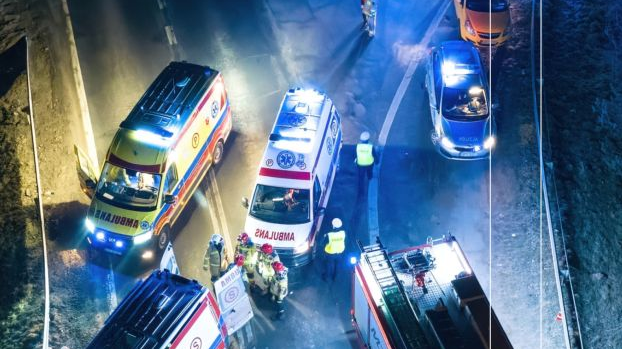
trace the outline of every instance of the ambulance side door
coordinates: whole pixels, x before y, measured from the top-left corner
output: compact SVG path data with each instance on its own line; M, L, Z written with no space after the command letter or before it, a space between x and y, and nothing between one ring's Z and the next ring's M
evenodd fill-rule
M94 194L98 179L97 173L91 161L86 153L76 145L74 143L74 152L76 156L76 168L82 191L91 199L94 195Z

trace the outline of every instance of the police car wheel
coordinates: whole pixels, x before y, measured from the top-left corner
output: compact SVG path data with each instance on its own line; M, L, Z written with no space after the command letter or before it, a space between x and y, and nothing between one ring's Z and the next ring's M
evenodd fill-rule
M170 231L168 227L164 227L166 228L163 228L158 237L158 250L163 252L166 248L169 242L170 238Z
M213 164L215 165L219 164L222 159L224 151L224 145L222 141L223 140L219 140L215 146L213 153Z

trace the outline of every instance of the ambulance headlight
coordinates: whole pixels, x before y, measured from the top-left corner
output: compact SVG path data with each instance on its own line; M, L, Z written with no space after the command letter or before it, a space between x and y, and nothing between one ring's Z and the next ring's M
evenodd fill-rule
M303 242L305 243L299 245L294 248L294 253L299 254L304 253L308 251L310 246L308 241Z
M85 221L85 226L87 230L91 233L94 233L95 231L95 224L88 218L86 218Z
M135 245L139 245L144 243L148 241L152 238L153 234L153 231L151 230L148 231L139 235L134 236L133 238L133 242Z
M99 231L99 232L96 233L95 236L98 241L103 242L105 240L105 236L104 232Z
M118 248L122 248L123 246L123 242L119 240L118 239L115 243L115 246Z
M357 257L355 256L351 256L349 260L349 261L351 265L355 265L357 262Z

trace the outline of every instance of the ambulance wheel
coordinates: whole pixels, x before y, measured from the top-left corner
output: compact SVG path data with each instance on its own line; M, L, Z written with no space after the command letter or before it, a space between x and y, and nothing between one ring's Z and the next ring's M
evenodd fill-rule
M214 148L213 155L213 164L216 165L220 163L223 157L224 149L224 144L222 140L219 140L216 144Z
M157 238L157 247L159 252L163 252L166 248L167 247L170 240L170 228L167 226L160 231L160 233Z

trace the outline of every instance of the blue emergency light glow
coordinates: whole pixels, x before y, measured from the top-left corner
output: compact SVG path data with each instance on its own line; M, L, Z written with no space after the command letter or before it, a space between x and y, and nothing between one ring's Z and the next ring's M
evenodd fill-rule
M352 265L355 265L357 263L357 259L356 256L351 256L349 262L350 260L350 264Z
M100 231L95 234L96 239L100 241L104 241L105 237L105 234L104 233Z

